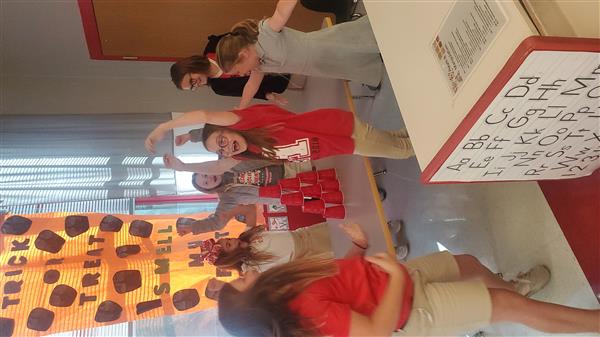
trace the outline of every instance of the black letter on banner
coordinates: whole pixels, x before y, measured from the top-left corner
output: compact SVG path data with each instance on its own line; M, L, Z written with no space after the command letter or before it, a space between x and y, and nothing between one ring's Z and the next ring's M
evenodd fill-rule
M168 273L169 271L169 259L157 259L153 262L160 267L154 270L155 274L161 274Z

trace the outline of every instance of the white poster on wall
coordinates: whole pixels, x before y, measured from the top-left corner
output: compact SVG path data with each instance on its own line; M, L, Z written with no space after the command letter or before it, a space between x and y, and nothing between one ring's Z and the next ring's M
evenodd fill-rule
M441 69L444 74L451 92L456 94L477 63L507 22L507 19L498 1L473 0L471 1L456 1L433 40L431 44Z
M569 179L588 175L600 167L600 54L595 52L552 51L532 51L479 117L431 178L430 182L455 182L517 180Z

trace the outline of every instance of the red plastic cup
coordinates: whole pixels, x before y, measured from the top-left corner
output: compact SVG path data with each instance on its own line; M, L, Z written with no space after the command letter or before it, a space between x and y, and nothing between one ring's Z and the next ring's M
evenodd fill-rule
M319 170L316 172L318 177L318 180L335 180L337 179L336 170L333 168L329 168L331 169L327 169Z
M279 185L270 185L272 186L267 186L259 187L259 197L274 198L280 198L281 196L281 186Z
M317 199L319 200L313 200L305 201L303 207L303 211L304 213L317 214L322 215L325 210L325 203L323 200Z
M303 196L301 192L295 192L291 193L283 194L280 199L282 204L286 205L297 206L302 206L304 202L304 200Z
M346 214L345 207L342 205L336 205L338 206L327 207L324 212L323 214L325 218L344 219Z
M332 192L322 193L321 198L325 203L338 204L343 204L343 193L340 191L336 191Z
M279 179L279 184L283 190L284 189L298 191L300 190L300 179L296 177L294 178Z
M340 185L338 180L322 180L324 181L320 181L319 184L324 192L330 192L339 191L340 189Z
M297 174L296 177L298 177L302 183L311 184L316 184L318 179L318 174L314 171L308 171L306 172L302 172Z
M322 194L322 189L320 185L316 184L317 185L304 186L300 188L301 191L305 197L318 198L320 198Z

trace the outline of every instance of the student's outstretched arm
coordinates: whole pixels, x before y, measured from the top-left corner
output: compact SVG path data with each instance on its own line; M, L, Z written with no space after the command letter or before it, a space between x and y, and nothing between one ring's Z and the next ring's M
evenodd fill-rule
M406 279L405 274L396 260L388 254L384 253L380 253L376 255L364 258L374 264L386 272L389 276L387 288L382 296L378 305L371 316L366 316L353 311L351 315L350 330L349 336L390 336L396 328L400 313Z
M242 216L245 220L244 222L246 223L247 229L251 228L257 225L256 222L257 216L256 207L254 204L250 205L241 205L241 204L228 211L223 213L220 220L226 223L233 218L238 216Z
M257 70L252 70L248 80L244 87L242 94L241 100L239 104L236 108L241 109L245 108L249 105L251 101L258 91L261 83L264 77L264 72Z
M267 19L267 23L274 32L280 32L287 23L298 1L296 0L279 0L273 16Z
M184 114L177 118L160 124L150 133L146 139L145 144L146 149L151 153L155 153L155 144L162 139L167 132L175 128L198 124L208 123L211 124L225 126L232 125L238 122L240 118L238 115L230 111L213 112L209 112L202 110L196 110Z
M219 194L219 201L214 213L203 219L197 220L183 224L177 224L177 231L180 237L189 233L198 234L219 230L225 227L228 221L231 217L228 213L233 209L237 207L238 205L235 199L228 193L227 192Z
M184 163L178 158L171 154L164 154L163 159L165 167L178 171L182 171L206 174L211 175L220 175L230 170L240 162L233 158L225 158L217 160L198 163Z

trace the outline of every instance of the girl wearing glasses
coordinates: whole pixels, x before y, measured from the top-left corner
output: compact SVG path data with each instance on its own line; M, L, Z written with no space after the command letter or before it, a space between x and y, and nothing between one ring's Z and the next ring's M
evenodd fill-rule
M352 112L339 109L329 108L314 110L306 113L296 114L275 105L256 105L243 109L230 111L210 112L199 110L186 113L177 118L161 124L148 135L145 142L146 149L154 154L155 143L161 140L167 132L175 128L198 124L206 124L201 131L197 130L186 136L178 137L178 146L189 140L202 141L207 150L215 153L224 158L232 157L237 160L254 159L297 161L314 160L336 155L350 154L397 159L405 159L414 155L411 142L405 129L390 131L379 130L358 119Z
M208 86L218 95L240 97L247 82L250 77L244 75L240 76L227 74L217 65L215 52L217 43L224 35L211 35L208 39L208 43L203 51L202 55L195 55L179 60L170 67L171 78L176 87L181 90L189 90L193 91L203 86ZM286 105L287 101L283 96L279 95L285 91L290 83L291 74L275 74L273 75L266 75L253 97L257 99L268 100L274 103Z

